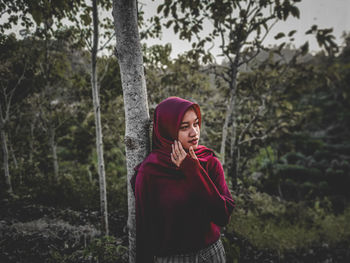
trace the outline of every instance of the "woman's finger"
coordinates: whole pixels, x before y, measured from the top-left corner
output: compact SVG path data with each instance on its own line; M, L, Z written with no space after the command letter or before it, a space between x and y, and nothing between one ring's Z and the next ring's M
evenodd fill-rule
M172 152L174 156L175 159L177 159L178 155L177 151L176 153L175 143L173 144L172 145Z
M180 141L179 143L179 148L182 155L186 155L186 152L183 147Z
M194 151L192 146L190 146L189 150L190 154L193 159L197 159L197 157Z
M179 141L176 140L175 143L176 148L175 146L175 150L176 149L178 155L182 154L181 153L179 145Z
M177 156L179 156L180 153L179 150L177 141L175 139L174 144L174 151Z
M171 152L171 161L175 164L176 164L176 160L174 158L173 154Z
M174 156L176 155L172 153L171 154L171 160L178 168L180 165L180 160Z
M182 145L180 141L178 141L178 145L180 154L182 160L185 159L185 158L187 154L185 150L184 150Z

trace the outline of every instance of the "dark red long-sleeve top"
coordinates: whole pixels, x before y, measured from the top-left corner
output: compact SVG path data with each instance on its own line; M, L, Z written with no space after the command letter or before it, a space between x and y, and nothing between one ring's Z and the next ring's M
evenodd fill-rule
M163 167L146 168L139 172L135 182L136 214L137 229L136 234L136 262L141 263L153 262L153 256L163 256L196 251L217 241L220 236L220 227L225 226L229 221L231 213L234 207L234 201L226 184L222 165L215 155L211 156L206 162L201 162L187 155L180 167L169 172ZM156 163L159 156L155 153L151 153L144 162ZM155 173L146 171L158 171Z

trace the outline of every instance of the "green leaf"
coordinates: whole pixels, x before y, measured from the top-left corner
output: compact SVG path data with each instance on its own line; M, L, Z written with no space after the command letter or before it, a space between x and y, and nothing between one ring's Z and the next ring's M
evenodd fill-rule
M305 34L311 34L315 32L316 30L317 32L318 26L317 25L313 25L310 29L305 32Z
M285 34L282 32L279 33L274 37L276 40L281 38L285 37Z
M280 44L278 48L278 49L279 54L283 48L286 44L285 42L284 42Z
M33 9L31 13L32 16L37 25L39 25L42 21L42 14L39 10Z
M301 48L301 53L302 55L306 55L308 53L309 49L309 43L308 42L304 42L306 43L302 45Z
M294 6L291 6L290 8L291 14L295 17L300 18L300 12L298 8Z
M174 29L175 35L177 33L179 29L179 25L176 23L174 27Z
M293 30L288 33L288 37L292 37L296 32L296 30Z
M171 21L168 21L165 25L166 28L169 28L173 22L173 20L169 20Z
M275 110L276 117L280 117L282 114L282 110L278 108Z
M157 11L158 14L161 12L164 6L164 4L162 4L158 6Z
M242 9L241 11L240 9L240 17L243 17L241 18L246 17L246 10Z
M290 102L286 101L285 100L284 104L288 110L292 110L293 108L293 106Z
M85 23L83 24L86 25L86 26L91 24L92 22L91 16L87 13L83 13L85 14L80 15L81 20Z

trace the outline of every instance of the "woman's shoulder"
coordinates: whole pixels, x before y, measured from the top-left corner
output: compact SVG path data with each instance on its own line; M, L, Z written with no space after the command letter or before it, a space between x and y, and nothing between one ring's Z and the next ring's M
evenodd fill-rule
M144 169L148 168L155 167L161 162L161 156L159 156L159 153L153 151L149 153L142 163L141 162L140 168Z
M196 150L196 155L201 159L204 161L206 161L212 163L220 163L219 158L218 160L217 155L214 150L203 145L199 145L197 149Z
M218 157L214 154L208 158L208 166L209 170L214 170L221 169L221 170L223 169L222 166L221 162Z
M157 173L165 168L169 168L169 165L170 157L164 156L158 152L152 151L144 160L140 165L138 171L147 174Z

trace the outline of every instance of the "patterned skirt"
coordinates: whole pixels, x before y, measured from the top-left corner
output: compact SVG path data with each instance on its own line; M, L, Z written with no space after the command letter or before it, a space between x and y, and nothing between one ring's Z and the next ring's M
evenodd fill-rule
M226 261L226 256L224 248L222 243L220 239L208 247L195 252L184 254L173 255L169 256L155 257L155 263L225 263Z

